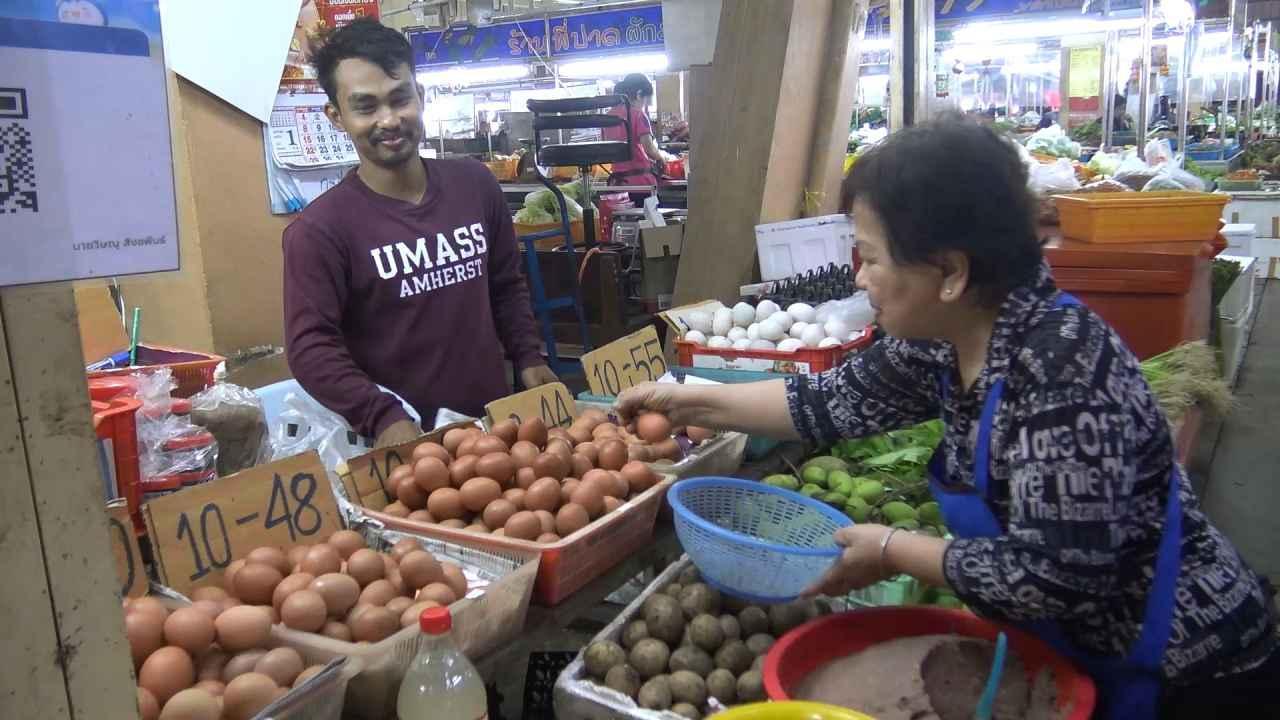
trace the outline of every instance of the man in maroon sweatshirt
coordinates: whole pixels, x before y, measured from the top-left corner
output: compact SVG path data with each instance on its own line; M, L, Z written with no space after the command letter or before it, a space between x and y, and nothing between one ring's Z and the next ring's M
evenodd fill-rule
M403 396L429 425L440 407L480 416L485 404L508 393L503 356L513 361L526 388L556 380L542 358L509 211L495 177L480 163L467 160L421 159L417 150L423 137L423 91L413 75L411 46L401 34L372 20L361 20L334 31L314 59L320 82L329 97L326 112L333 124L349 134L360 158L359 167L309 205L284 232L284 302L288 364L298 381L316 399L345 418L354 429L383 446L412 440L421 433L395 397L378 389L379 384Z

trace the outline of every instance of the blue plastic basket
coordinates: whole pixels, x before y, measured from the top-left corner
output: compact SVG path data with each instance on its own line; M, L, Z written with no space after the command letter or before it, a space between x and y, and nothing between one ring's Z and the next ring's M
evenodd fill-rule
M801 494L757 482L721 477L689 478L676 483L668 493L679 541L708 584L725 593L757 603L776 603L792 600L821 576L842 551L833 541L834 532L853 523L842 513Z

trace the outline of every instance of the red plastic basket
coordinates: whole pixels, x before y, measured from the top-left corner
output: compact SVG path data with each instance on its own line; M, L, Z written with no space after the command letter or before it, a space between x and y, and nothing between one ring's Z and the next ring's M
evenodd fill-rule
M221 356L190 351L169 347L145 345L140 344L138 348L137 365L129 367L92 371L87 374L90 379L128 376L136 372L146 372L166 367L170 369L177 387L173 392L174 397L187 398L213 385L215 368L226 359Z
M982 619L968 611L928 607L884 607L862 609L823 617L802 625L779 639L768 652L763 671L765 691L771 700L789 700L788 691L821 665L864 649L874 644L902 637L937 634L952 634L994 641L1001 630L1006 633L1011 647L1032 677L1047 665L1053 671L1060 711L1070 705L1066 720L1088 720L1096 704L1096 690L1092 679L1042 641L1024 632Z
M120 496L125 498L136 531L141 532L146 528L140 515L139 490L138 484L140 475L139 452L136 425L136 413L142 403L134 397L121 396L109 401L91 401L94 428L98 439L112 442L112 452L115 469L117 490Z
M802 348L794 352L781 352L774 350L751 350L717 349L679 339L676 344L679 364L686 367L695 367L795 374L821 372L835 367L849 354L863 351L874 343L874 331L869 325L855 338L839 346L827 348Z

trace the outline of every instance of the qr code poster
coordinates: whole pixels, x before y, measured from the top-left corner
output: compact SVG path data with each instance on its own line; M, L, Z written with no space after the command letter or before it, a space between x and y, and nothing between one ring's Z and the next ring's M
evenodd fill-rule
M178 269L179 253L164 68L158 37L134 28L92 26L26 18L0 17L0 255L0 286L121 275Z

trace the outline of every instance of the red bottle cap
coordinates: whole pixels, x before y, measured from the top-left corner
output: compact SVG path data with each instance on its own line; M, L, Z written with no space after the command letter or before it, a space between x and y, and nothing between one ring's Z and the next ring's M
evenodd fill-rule
M420 628L425 633L433 635L439 635L447 632L451 629L452 623L451 615L447 607L436 607L423 610L420 616Z

